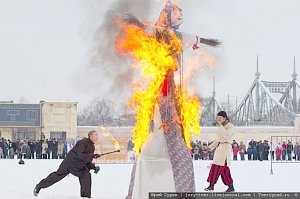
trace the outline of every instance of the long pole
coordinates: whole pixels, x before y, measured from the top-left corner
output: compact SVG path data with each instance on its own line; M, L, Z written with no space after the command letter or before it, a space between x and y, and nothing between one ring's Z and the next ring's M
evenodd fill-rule
M117 150L113 151L105 153L100 154L101 156L113 153L120 152L120 150Z

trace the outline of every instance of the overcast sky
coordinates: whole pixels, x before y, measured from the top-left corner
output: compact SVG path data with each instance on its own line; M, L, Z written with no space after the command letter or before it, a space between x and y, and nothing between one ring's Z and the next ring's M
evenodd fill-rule
M108 10L112 9L117 0L25 0L0 0L0 100L13 100L17 101L21 98L27 99L31 103L37 103L41 100L50 101L78 101L80 107L87 105L96 96L113 99L119 99L118 103L126 102L126 97L130 96L130 90L124 94L110 96L110 87L116 82L102 74L100 70L90 72L88 65L90 61L93 47L99 42L95 40L95 34ZM216 85L217 99L224 101L229 93L231 99L241 100L248 90L254 78L256 70L256 55L259 54L259 64L262 80L273 81L288 81L292 79L293 57L296 56L296 68L299 73L300 53L300 29L299 25L300 17L300 0L253 0L249 1L237 0L218 1L214 0L187 0L178 2L183 10L184 22L179 30L204 37L217 38L224 42L223 48L207 50L216 57L219 63L218 67L204 67L196 75L196 89L198 94L204 97L210 96L212 91L212 78L216 76ZM140 19L155 21L165 1L161 0L152 0L145 15L137 14ZM186 56L193 54L192 50L188 50Z

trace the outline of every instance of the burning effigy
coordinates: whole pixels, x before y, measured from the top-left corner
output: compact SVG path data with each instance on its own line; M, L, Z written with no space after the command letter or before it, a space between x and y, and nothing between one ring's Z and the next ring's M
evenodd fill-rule
M190 155L191 134L196 134L200 132L200 118L199 114L201 106L199 100L196 96L189 94L185 86L185 82L183 78L183 68L182 53L185 48L191 47L195 50L199 48L200 44L216 47L222 43L215 39L206 39L196 36L178 31L179 26L183 23L181 8L176 4L168 0L154 25L147 25L141 22L135 17L129 14L124 16L117 20L117 24L120 30L120 34L116 38L116 46L117 52L129 55L133 61L133 65L141 72L141 79L132 85L133 93L130 103L134 108L136 115L135 117L136 121L133 131L133 135L134 149L137 156L136 161L133 167L127 199L136 198L148 198L148 192L195 192L195 183L192 159ZM179 83L175 82L174 73L179 73Z

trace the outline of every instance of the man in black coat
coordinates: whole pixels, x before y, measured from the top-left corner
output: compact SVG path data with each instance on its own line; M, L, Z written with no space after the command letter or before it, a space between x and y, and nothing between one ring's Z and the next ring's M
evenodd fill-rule
M288 140L287 148L288 160L291 161L292 159L291 155L293 150L293 146L290 140Z
M52 159L57 159L57 150L58 150L57 146L57 142L55 138L54 137L52 144Z
M50 153L52 153L52 139L48 140L47 138L46 141L46 142L48 146L47 150L48 148L47 152L47 156L49 160L50 158Z
M30 159L34 159L35 145L32 139L31 139L29 143L28 142L28 146L29 146L31 151L31 155Z
M39 183L36 186L34 190L34 195L37 196L41 188L46 188L61 180L70 173L78 177L80 182L81 188L81 197L85 197L90 198L91 196L91 175L89 171L92 169L97 173L101 168L92 163L93 158L98 158L101 156L98 154L94 154L95 149L94 144L98 139L98 135L96 131L93 130L88 133L88 138L85 138L77 142L73 149L69 151L66 157L61 164L56 172L51 173L48 177L44 179Z
M17 143L14 139L12 143L12 148L14 149L14 153L18 152L17 151L17 146L19 143L17 145Z
M42 141L38 140L37 140L35 144L35 149L34 149L36 152L36 159L42 159Z

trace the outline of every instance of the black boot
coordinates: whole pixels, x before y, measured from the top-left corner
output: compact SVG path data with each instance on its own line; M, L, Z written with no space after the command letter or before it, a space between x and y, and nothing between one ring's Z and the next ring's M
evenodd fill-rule
M41 188L37 185L39 184L37 184L33 192L35 197L36 196L39 194Z
M234 192L235 190L233 186L233 183L232 185L228 185L228 189L224 192Z
M214 185L211 185L211 184L206 188L203 190L208 191L213 191L214 189Z

